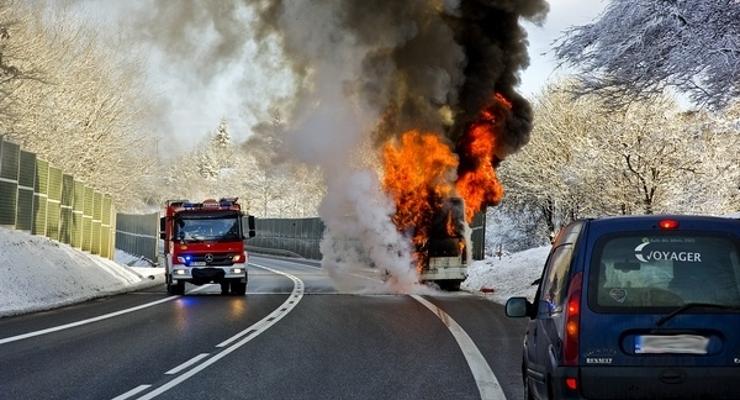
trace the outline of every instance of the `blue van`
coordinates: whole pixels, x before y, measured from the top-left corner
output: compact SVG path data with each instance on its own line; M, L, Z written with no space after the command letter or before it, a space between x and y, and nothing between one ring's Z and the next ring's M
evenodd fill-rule
M543 272L533 304L521 297L508 299L505 311L509 317L529 317L524 346L522 370L526 399L740 399L740 219L690 216L638 216L576 221L563 229L555 239Z

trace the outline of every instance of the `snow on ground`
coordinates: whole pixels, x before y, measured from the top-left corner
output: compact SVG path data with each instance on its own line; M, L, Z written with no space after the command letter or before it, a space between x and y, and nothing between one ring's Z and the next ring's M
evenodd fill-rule
M474 292L478 292L482 289L493 289L492 293L485 295L496 302L504 305L508 298L515 296L525 296L533 300L537 287L531 283L540 278L548 255L550 250L550 246L543 246L503 256L500 260L496 257L490 257L484 260L474 262L468 269L469 276L462 284L463 289Z
M0 308L0 317L54 308L103 296L130 291L161 284L163 273L160 268L129 268L113 261L85 253L44 237L34 236L24 232L0 228Z
M143 257L130 254L119 249L115 249L114 261L120 264L131 267L153 267L152 262Z

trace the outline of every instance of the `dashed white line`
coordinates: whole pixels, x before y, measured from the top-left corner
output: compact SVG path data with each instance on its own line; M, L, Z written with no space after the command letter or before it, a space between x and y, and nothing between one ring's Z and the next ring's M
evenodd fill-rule
M151 385L140 385L112 399L113 400L123 400L131 397L151 387Z
M202 353L188 360L174 368L164 373L167 375L173 375L178 373L185 369L201 360L209 355L209 353Z
M482 400L505 400L506 398L502 388L489 365L480 351L470 337L458 323L444 311L429 301L418 295L410 295L412 297L431 311L445 324L458 344L468 364L479 391Z
M327 271L322 267L305 264L295 261L286 260L280 259L276 260L292 264L295 266L313 269L316 270L321 270L325 272ZM383 283L384 282L380 279L362 275L350 272L342 271L335 271L338 273L372 281L377 282Z
M175 296L171 296L155 301L143 304L133 307L102 315L57 326L0 339L0 345L30 338L64 330L104 320L144 309L160 304L174 300L180 297L179 295ZM192 293L202 290L209 285L205 285L187 292Z
M304 291L304 286L302 280L293 275L261 265L250 263L250 264L274 273L285 276L293 281L294 287L291 295L273 312L254 324L216 346L221 347L226 346L236 340L237 342L217 353L196 366L164 384L138 398L138 400L147 400L152 399L178 385L244 345L265 331L287 315L298 303L302 299ZM294 304L289 304L289 299L295 299ZM283 308L287 311L277 311Z

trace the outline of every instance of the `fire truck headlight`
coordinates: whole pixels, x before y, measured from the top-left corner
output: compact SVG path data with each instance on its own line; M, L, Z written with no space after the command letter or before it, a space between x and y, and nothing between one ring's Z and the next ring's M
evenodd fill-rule
M237 274L244 272L245 271L241 268L233 268L232 271L232 273Z
M177 275L186 275L186 271L181 269L177 269L179 270L175 270L174 273Z
M185 255L187 256L178 256L177 259L178 263L186 265L189 265L192 259L193 258L189 255Z
M245 256L244 258L244 254L237 254L232 257L232 261L235 263L240 263L244 262Z

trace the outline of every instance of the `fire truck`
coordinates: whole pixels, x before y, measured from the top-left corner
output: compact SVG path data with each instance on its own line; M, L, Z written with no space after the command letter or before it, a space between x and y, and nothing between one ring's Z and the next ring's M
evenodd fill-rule
M247 254L244 248L243 214L236 198L223 198L217 201L210 199L197 204L186 200L168 200L165 205L165 216L160 218L160 237L163 241L164 261L166 272L167 293L180 295L184 294L186 282L197 285L212 283L221 284L221 294L245 295L248 280L247 271ZM254 216L248 216L248 237L255 237Z

